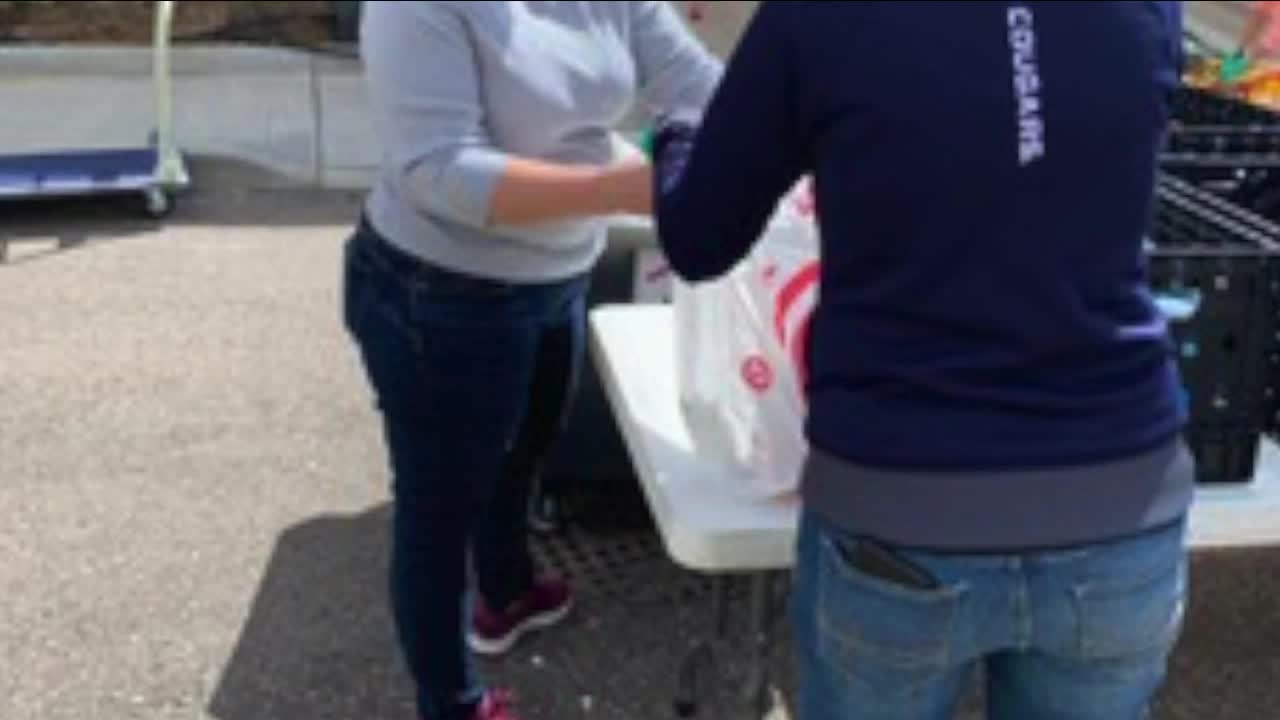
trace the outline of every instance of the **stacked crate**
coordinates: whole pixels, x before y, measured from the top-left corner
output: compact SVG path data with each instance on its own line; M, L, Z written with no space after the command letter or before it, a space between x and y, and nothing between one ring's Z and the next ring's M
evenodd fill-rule
M1166 175L1159 181L1157 210L1150 249L1152 286L1158 295L1194 306L1191 316L1172 322L1173 345L1181 368L1191 420L1187 434L1198 462L1201 481L1210 484L1248 482L1253 476L1262 434L1274 422L1277 372L1280 368L1280 343L1276 321L1280 308L1280 226L1175 176Z
M1275 112L1267 108L1210 91L1189 87L1184 87L1177 90L1172 99L1172 113L1175 120L1187 126L1223 125L1236 127L1277 124L1277 116Z
M1241 101L1194 89L1184 89L1174 96L1173 111L1176 122L1162 159L1162 166L1167 171L1229 199L1234 203L1275 221L1280 221L1280 116L1270 110Z
M1174 327L1192 406L1191 435L1206 482L1244 481L1252 474L1260 432L1275 434L1280 427L1280 349L1277 342L1280 329L1280 271L1274 269L1280 236L1280 116L1272 110L1203 90L1182 88L1173 100L1174 126L1160 164L1166 176L1161 183L1153 273L1157 286L1194 285L1202 295L1203 308L1193 321Z

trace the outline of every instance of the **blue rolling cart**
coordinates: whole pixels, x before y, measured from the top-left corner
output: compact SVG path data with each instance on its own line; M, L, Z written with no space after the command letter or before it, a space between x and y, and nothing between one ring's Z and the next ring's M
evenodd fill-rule
M153 44L153 77L156 116L155 127L146 146L134 148L99 150L62 150L28 154L0 155L0 200L17 200L31 198L60 198L96 195L138 194L144 199L147 212L156 218L168 214L173 207L175 193L189 186L189 177L174 134L171 46L174 5L172 1L156 2Z

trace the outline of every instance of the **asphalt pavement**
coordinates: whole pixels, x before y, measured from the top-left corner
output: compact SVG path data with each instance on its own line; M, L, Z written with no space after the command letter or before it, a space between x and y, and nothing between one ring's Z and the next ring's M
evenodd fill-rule
M358 363L338 321L339 251L359 202L355 194L274 188L192 196L170 220L158 224L112 202L0 207L0 241L8 245L7 261L0 266L0 697L3 720L408 720L411 700L394 651L383 592L387 490L378 427ZM511 681L529 698L532 720L665 718L673 664L700 622L703 585L666 564L650 535L583 538L585 556L610 556L611 580L597 578L576 621L562 633L540 639L491 673ZM1197 554L1188 626L1160 717L1164 720L1271 720L1280 717L1280 549Z

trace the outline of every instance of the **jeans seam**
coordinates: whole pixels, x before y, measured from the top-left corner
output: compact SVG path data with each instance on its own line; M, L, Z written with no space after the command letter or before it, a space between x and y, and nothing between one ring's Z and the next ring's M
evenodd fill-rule
M1034 634L1034 623L1031 608L1029 581L1024 567L1019 569L1015 598L1017 629L1017 636L1015 640L1015 646L1024 651L1031 647Z

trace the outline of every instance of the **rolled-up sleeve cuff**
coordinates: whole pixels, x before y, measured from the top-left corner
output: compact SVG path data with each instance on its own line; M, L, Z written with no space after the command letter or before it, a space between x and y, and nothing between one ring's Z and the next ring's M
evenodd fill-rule
M491 224L492 208L497 186L506 171L507 155L491 148L469 147L457 151L449 161L440 165L429 162L423 163L409 173L412 196L424 204L428 211L452 221L476 227L486 227Z
M676 192L692 153L696 134L696 126L685 120L665 117L659 120L652 139L651 158L654 165L657 196L661 198Z

